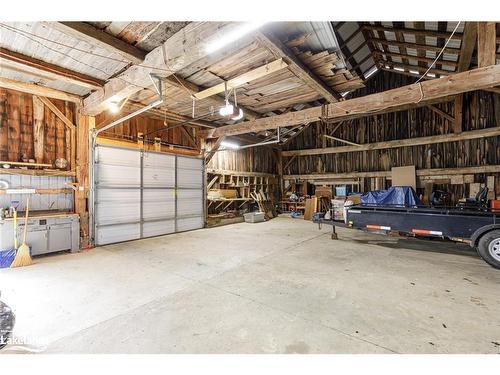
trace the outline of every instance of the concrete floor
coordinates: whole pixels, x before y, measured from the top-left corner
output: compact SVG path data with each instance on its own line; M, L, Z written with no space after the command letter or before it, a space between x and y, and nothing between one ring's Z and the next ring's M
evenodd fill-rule
M30 349L53 353L450 353L500 353L500 272L487 265L464 245L443 242L388 237L344 229L338 231L340 241L330 241L330 227L319 231L316 225L302 220L281 217L266 223L232 225L107 246L76 254L64 254L38 258L35 265L26 268L0 270L0 286L2 297L17 313L15 336L31 343ZM24 352L18 347L8 347L1 352Z

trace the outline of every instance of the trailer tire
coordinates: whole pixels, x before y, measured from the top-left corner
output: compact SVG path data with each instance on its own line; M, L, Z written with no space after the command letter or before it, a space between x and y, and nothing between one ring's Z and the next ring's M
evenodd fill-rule
M477 251L481 258L494 268L500 269L500 230L493 230L482 235L479 240L477 248Z

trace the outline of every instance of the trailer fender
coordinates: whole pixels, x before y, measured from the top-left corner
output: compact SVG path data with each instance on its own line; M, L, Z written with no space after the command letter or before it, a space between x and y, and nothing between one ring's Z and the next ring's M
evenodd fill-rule
M500 229L500 224L490 224L479 228L475 231L471 237L470 247L477 247L480 237L484 234L488 232L496 229Z

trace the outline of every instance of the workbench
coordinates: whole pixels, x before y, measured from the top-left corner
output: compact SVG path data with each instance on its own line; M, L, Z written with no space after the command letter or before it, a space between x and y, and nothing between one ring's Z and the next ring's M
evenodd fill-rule
M72 213L55 212L45 211L34 211L29 213L27 235L27 243L31 249L32 255L38 255L67 250L74 252L79 251L79 215ZM4 250L14 248L14 218L5 218L0 221L0 249ZM22 242L22 236L24 228L24 212L19 212L17 220L18 225L17 229L18 247Z

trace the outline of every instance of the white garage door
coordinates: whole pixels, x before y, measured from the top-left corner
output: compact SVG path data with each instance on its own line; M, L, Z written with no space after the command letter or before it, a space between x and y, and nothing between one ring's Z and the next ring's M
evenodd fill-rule
M134 150L105 146L97 146L94 171L95 190L94 197L94 237L96 245L100 245L202 228L204 224L204 164L202 159L184 156Z

